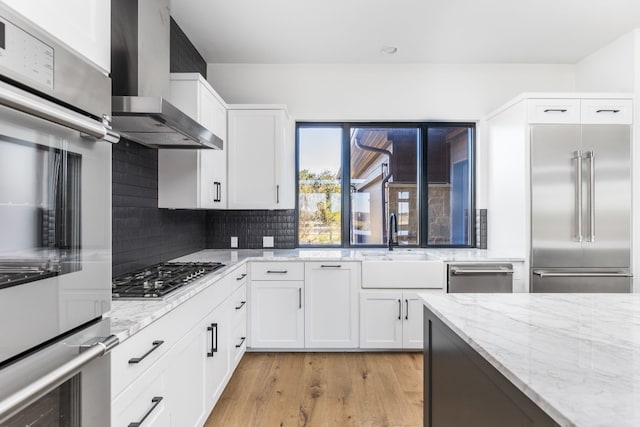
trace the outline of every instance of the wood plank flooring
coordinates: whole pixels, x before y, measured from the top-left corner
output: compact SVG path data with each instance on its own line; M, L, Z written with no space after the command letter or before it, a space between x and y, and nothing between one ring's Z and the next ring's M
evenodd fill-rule
M409 353L246 353L204 427L247 427L251 426L278 427L300 426L309 427L362 426L379 427L422 426L423 390L423 357L421 352Z

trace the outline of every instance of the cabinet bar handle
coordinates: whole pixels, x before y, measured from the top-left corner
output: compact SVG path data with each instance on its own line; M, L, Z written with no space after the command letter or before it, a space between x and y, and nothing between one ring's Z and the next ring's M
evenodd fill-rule
M554 112L558 112L563 113L567 112L567 109L546 109L545 108L544 113Z
M302 307L302 297L301 292L302 294L302 288L299 288L299 309L303 308Z
M143 360L153 352L159 348L164 342L163 340L156 340L152 342L152 348L140 357L133 358L129 359L128 363L131 364L135 364L139 363Z
M214 202L221 202L221 183L219 182L215 182L214 180L214 187L215 191Z
M398 299L398 305L399 309L398 316L398 320L401 320L402 314L402 308L401 299Z
M276 185L276 203L279 204L279 191L280 185Z
M321 265L321 268L341 268L341 265Z
M239 344L235 345L236 348L240 348L242 346L246 339L246 337L241 337L241 340Z
M583 228L582 221L582 165L583 153L580 149L574 153L573 161L574 159L576 162L575 195L575 221L576 232L575 236L574 241L581 242L583 241L582 228Z
M242 274L238 277L235 279L238 281L242 280L243 278L247 276L247 275L248 274L244 273Z
M409 304L408 299L405 299L406 306L405 319L406 320L410 319L409 318L409 314L408 312L409 308Z
M136 422L132 422L128 424L128 427L140 427L147 417L153 412L163 399L163 397L153 397L151 401L153 405L151 407L143 416L140 420Z
M267 270L267 274L285 274L289 272L286 270Z
M599 109L601 110L596 110L596 113L610 112L611 113L618 113L622 110L618 109Z
M246 301L241 301L240 305L234 308L237 310L240 310L246 303Z
M207 326L207 331L211 332L211 347L209 352L207 352L207 357L213 357L216 352L218 351L217 347L218 329L218 324L216 323L211 323L211 324L208 328Z

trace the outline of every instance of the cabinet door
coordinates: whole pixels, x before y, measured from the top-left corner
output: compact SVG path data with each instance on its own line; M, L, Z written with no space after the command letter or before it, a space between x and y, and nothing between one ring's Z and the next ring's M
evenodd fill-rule
M202 353L202 357L206 364L205 368L206 388L206 401L207 413L213 407L222 393L230 372L229 367L231 353L230 348L230 339L232 331L231 313L229 312L231 301L232 300L228 299L206 317L201 329L205 336L202 343L206 343L206 348Z
M227 113L226 108L214 95L208 88L201 84L200 93L200 123L210 130L223 140L223 150L198 150L200 157L200 168L201 184L200 189L201 193L201 208L223 209L227 207Z
M304 313L303 309L304 295L304 281L253 281L251 291L252 304L250 308L251 312L251 332L252 339L251 343L253 348L304 348Z
M170 351L169 363L167 367L168 383L168 392L170 396L171 419L173 426L191 426L202 425L207 414L205 406L205 343L203 330L194 326Z
M401 292L370 292L362 291L360 299L360 321L361 325L360 338L360 348L402 348L403 343L402 334L403 319L402 301L403 295Z
M305 267L305 348L357 348L359 343L359 311L358 290L360 286L359 273L359 263L331 262L306 262Z
M423 335L423 304L417 294L405 292L403 295L403 306L404 310L403 319L403 347L406 349L422 349L424 340Z
M228 155L228 174L229 208L236 209L275 209L280 207L280 185L278 181L279 174L277 170L279 166L278 157L284 134L283 128L284 110L229 110L228 117L229 150Z

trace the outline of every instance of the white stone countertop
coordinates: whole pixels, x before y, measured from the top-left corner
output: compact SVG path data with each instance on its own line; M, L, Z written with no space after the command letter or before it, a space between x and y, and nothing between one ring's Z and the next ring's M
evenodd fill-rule
M441 320L558 423L562 426L595 427L623 427L640 426L640 294L447 294L443 295L419 294L426 306Z
M111 318L112 326L112 333L116 334L122 342L137 332L210 286L214 285L219 279L247 261L361 261L365 259L364 254L380 255L383 260L388 252L387 248L365 249L337 249L245 250L224 250L208 249L171 260L177 262L223 262L226 266L178 290L161 300L112 300L112 310L105 316ZM522 261L522 259L497 257L485 250L471 249L405 249L395 248L392 254L426 254L430 259L446 261Z

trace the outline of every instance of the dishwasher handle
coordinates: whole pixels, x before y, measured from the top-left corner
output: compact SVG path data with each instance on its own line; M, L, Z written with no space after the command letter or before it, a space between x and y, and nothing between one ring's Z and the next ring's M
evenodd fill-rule
M511 269L467 269L455 267L451 267L449 272L453 275L464 275L487 274L512 274L515 272Z

